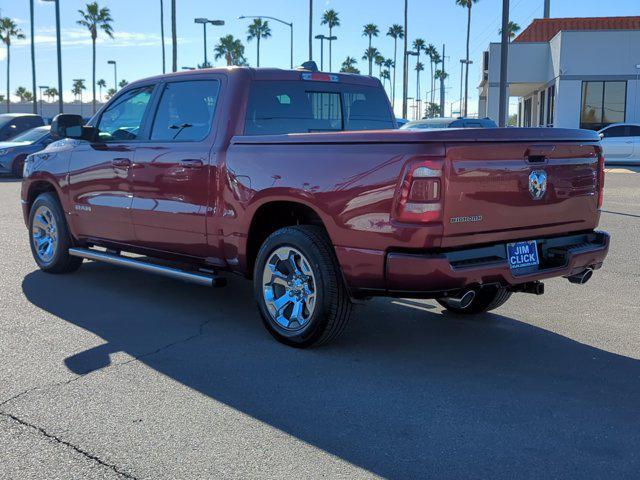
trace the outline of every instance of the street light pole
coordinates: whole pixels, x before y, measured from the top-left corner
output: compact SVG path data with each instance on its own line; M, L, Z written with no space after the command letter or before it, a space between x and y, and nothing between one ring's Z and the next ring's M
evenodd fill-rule
M30 0L30 34L31 46L32 80L32 87L34 95L33 102L33 114L37 113L36 83L35 51L34 28L34 0Z
M408 85L408 57L406 53L408 49L408 0L405 0L404 5L404 47L403 52L406 52L403 56L403 101L402 114L403 118L407 118L407 107Z
M63 113L63 93L62 70L61 38L60 17L60 13L59 0L43 0L49 2L54 2L55 6L56 26L57 57L58 78L59 108L59 113Z
M110 60L106 63L111 64L114 66L114 91L117 91L118 89L117 76L117 65L115 60Z
M38 86L39 91L40 95L40 114L43 118L44 117L43 106L43 90L45 90L49 88L48 86ZM33 112L36 113L38 112Z
M405 71L403 87L403 118L407 118L408 110L408 100L414 97L408 97L408 89L409 77L408 73L409 65L409 56L414 56L418 57L419 53L415 51L405 51L404 56L404 63ZM406 42L406 35L405 40Z
M313 60L313 0L309 0L309 21L308 42L309 56L308 60L311 61Z
M446 56L446 45L443 44L442 57L442 65L440 81L440 118L444 117L445 103L446 102L445 95L445 80L446 72L445 68Z
M269 16L249 16L243 15L239 17L239 19L252 18L256 18L261 19L266 18L283 24L290 27L290 68L293 69L294 45L293 26L293 22L287 22L278 18L273 17Z
M502 23L501 56L500 79L499 110L499 127L506 127L508 103L508 62L509 40L509 10L510 4L509 0L503 0Z
M320 40L321 50L320 48L321 55L320 64L321 62L320 69L322 72L324 69L324 51L323 44L324 46L324 41L327 37L323 35L316 35L315 38L316 39Z
M207 24L211 24L215 26L222 26L226 23L222 20L212 20L205 18L195 18L194 23L203 25L204 41L204 62L202 68L206 68L209 66L207 52L207 29L206 31Z

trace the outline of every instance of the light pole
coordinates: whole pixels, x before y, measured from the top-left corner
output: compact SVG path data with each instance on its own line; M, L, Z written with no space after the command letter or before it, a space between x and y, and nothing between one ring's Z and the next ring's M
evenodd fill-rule
M473 64L473 61L464 59L459 60L461 64L460 89L460 113L459 111L461 117L465 116L467 112L467 108L466 103L468 99L464 98L464 110L463 109L463 100L464 70L464 66L468 64L469 65ZM463 111L465 112L463 116Z
M114 91L117 91L118 89L117 76L117 64L115 60L108 60L107 64L113 65L114 69Z
M287 22L278 18L273 17L269 16L249 16L243 15L237 18L241 19L256 18L260 19L264 18L272 20L280 23L290 27L290 68L293 69L293 65L294 47L293 24L293 22Z
M500 80L499 107L499 127L506 127L508 105L508 66L509 36L509 10L510 4L509 0L503 0L502 24Z
M407 97L406 99L408 103L411 101L411 103L408 108L412 110L414 110L413 116L412 117L414 121L415 119L415 101L414 103L415 98L413 97Z
M40 114L43 118L44 117L43 106L43 90L49 89L49 86L38 86L40 97Z
M49 2L55 2L56 30L57 56L58 79L59 103L59 113L63 113L63 93L62 70L61 38L60 17L60 13L59 0L43 0Z
M309 56L308 60L311 61L313 60L313 0L309 0L309 21L308 42Z
M34 93L33 106L33 113L37 113L37 101L35 93L36 87L36 78L35 55L35 42L34 38L35 34L34 29L34 0L30 0L30 31L31 53L32 80L32 88Z
M207 68L209 65L207 55L207 32L206 30L207 24L211 24L215 26L222 26L226 23L222 20L212 20L205 18L195 18L194 23L203 25L204 41L204 62L202 68Z
M327 36L320 34L315 36L315 40L316 39L320 40L321 48L321 65L320 69L324 72L324 42L325 40L330 41L337 40L337 36Z
M403 94L404 99L403 104L403 116L405 119L408 113L407 108L407 104L410 98L413 99L413 97L407 97L409 78L408 72L409 66L409 56L418 56L419 54L418 52L405 50L404 57L405 73L403 81L403 88L404 96Z

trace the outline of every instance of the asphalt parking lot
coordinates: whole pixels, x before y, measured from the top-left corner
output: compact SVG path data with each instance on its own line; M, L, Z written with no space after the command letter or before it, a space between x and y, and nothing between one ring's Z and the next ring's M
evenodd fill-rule
M613 235L612 251L604 268L584 287L572 285L565 280L548 281L546 296L517 295L501 309L474 322L443 313L432 301L377 299L359 307L347 333L331 346L309 351L298 351L277 344L261 326L248 282L233 278L228 288L213 290L100 264L86 263L77 274L56 277L39 272L32 261L19 206L19 182L0 179L0 478L9 479L338 478L639 478L640 451L640 170L619 168L608 173L602 228Z

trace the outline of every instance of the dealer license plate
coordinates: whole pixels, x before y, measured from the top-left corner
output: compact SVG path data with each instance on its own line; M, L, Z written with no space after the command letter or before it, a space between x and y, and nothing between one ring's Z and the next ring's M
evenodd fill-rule
M507 244L507 253L510 269L515 270L527 267L537 266L539 263L538 251L537 246L537 242L535 241L527 241Z

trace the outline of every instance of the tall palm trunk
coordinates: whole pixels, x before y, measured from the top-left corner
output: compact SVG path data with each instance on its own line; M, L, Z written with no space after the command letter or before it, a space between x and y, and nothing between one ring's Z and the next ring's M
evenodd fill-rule
M435 83L433 67L433 58L430 57L430 61L431 85L430 103L434 103L434 99Z
M34 0L30 0L30 29L31 51L32 75L32 87L34 95L33 96L33 113L37 115L37 106L36 83L35 53L34 28Z
M160 0L160 12L161 32L162 54L162 70L163 74L166 73L165 49L164 30L164 15L163 0Z
M92 110L94 115L96 112L96 78L95 80L96 72L96 39L97 35L92 31L92 57L93 55L92 62Z
M7 39L7 44L6 42L7 48L7 97L6 101L7 105L7 113L11 112L10 111L10 39Z
M260 65L260 40L261 38L259 34L257 37L257 66L259 69Z
M373 60L373 56L369 55L369 60L368 58L369 64L369 76L372 76ZM369 52L371 52L372 44L372 36L373 35L369 34Z
M176 13L176 0L171 0L171 16L172 26L171 24L172 32L172 71L175 72L177 71L177 36Z
M394 38L394 55L393 76L393 85L391 86L392 96L392 108L395 108L396 85L396 79L397 57L397 38L398 37Z
M313 0L309 0L309 24L308 39L309 61L313 61Z
M465 89L464 112L464 117L468 117L468 94L469 72L469 66L470 44L471 15L471 3L469 3L468 10L468 23L467 28L466 51L465 76Z
M407 108L408 86L408 59L406 54L407 50L408 34L408 0L405 0L404 7L404 38L403 61L403 108L402 110L403 118L407 118Z
M330 38L329 43L329 67L328 71L331 72L332 70L332 41ZM332 37L332 28L330 25L329 30L329 37Z

